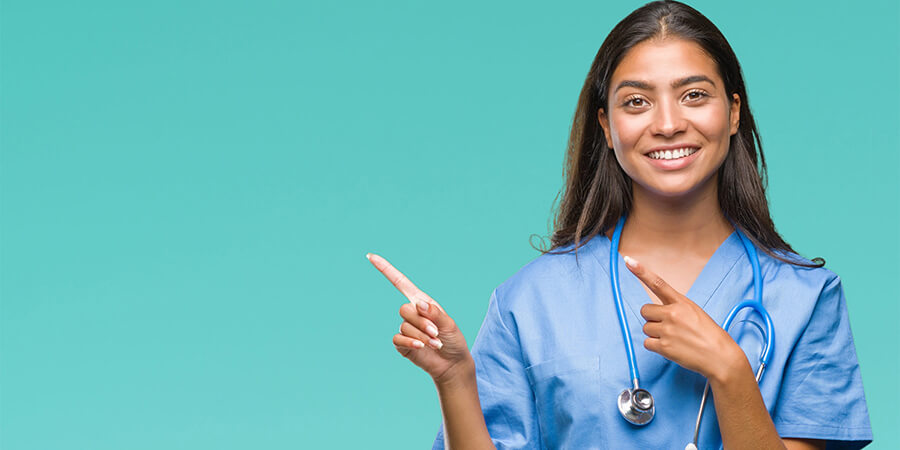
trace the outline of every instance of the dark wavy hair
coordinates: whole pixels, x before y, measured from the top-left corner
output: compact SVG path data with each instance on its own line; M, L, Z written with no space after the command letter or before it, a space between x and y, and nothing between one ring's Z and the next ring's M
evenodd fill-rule
M577 250L592 238L613 228L620 217L630 211L632 199L631 181L620 166L608 145L597 117L599 108L608 109L608 98L612 74L626 53L634 46L649 39L679 38L695 42L715 61L729 100L736 92L741 99L739 129L730 139L729 151L718 172L718 196L720 207L726 217L758 247L771 256L782 261L809 267L822 267L825 261L817 257L811 264L792 256L795 252L776 230L770 215L765 191L767 170L758 131L750 109L741 67L731 47L721 32L710 20L688 5L675 1L654 1L635 10L615 26L602 44L592 64L580 94L568 142L564 172L565 184L558 197L563 197L556 212L550 249L538 248L542 253L565 253Z

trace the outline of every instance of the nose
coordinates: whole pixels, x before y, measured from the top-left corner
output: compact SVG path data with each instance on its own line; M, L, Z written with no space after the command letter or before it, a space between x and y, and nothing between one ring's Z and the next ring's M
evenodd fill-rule
M677 102L663 100L655 110L652 123L651 130L654 134L660 135L666 137L671 137L678 133L686 130L687 125L687 121L680 106Z

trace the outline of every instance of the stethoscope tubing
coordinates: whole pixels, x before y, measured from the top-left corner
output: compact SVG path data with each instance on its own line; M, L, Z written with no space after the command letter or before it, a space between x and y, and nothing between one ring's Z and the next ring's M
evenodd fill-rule
M745 308L749 307L755 310L763 319L766 330L766 341L764 349L760 358L761 365L766 366L770 358L774 342L774 327L772 319L762 304L763 290L763 283L757 249L750 240L741 231L736 229L750 261L753 274L754 294L754 298L752 301L748 300L743 301L733 308L723 323L722 328L727 331L739 311ZM759 375L757 381L762 376Z
M613 234L611 242L610 259L609 263L613 294L617 312L620 328L625 344L630 371L631 379L634 389L639 389L639 375L633 345L628 326L620 288L618 271L619 265L618 259L619 255L618 249L621 236L625 221L624 214L619 220Z
M753 300L745 300L736 305L729 313L721 327L727 332L739 312L747 307L756 311L763 318L765 329L765 344L759 359L759 366L755 375L756 381L759 383L770 358L774 342L774 326L770 316L762 304L763 286L761 271L756 247L739 229L735 227L751 265L753 278L754 294ZM619 243L626 218L624 215L618 219L611 241L609 266L611 284L621 332L625 343L631 378L634 389L639 389L640 379L632 341L627 323L619 279ZM706 381L697 418L692 442L695 447L698 439L700 425L709 390L709 380Z

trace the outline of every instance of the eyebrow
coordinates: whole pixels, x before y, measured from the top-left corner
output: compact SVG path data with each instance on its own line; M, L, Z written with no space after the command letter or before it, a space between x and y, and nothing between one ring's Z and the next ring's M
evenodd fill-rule
M671 85L674 89L688 84L700 82L707 82L711 84L715 87L716 85L711 79L704 75L693 75L673 81ZM646 82L633 80L624 80L615 88L614 92L615 92L624 87L633 87L645 90L652 90L653 86Z

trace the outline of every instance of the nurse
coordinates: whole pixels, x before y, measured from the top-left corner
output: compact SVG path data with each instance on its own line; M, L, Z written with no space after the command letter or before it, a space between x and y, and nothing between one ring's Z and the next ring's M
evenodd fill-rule
M712 394L695 439L699 448L861 448L873 439L840 279L819 261L803 259L777 233L769 213L764 188L766 166L738 60L721 32L705 16L679 2L654 2L641 7L617 24L600 47L580 94L566 157L566 179L549 248L493 291L483 323L471 350L448 312L377 254L366 256L410 301L399 309L403 321L392 341L399 353L427 372L435 382L444 419L433 448L617 448L681 448L693 441L698 409L707 379ZM623 388L631 387L628 359L611 290L610 263L618 268L625 317L643 387L654 395L655 417L642 427L628 422L620 415L616 401ZM762 302L774 322L774 348L760 384L754 379L765 338L760 315L749 309L741 313L728 332L719 326L735 305L754 296L752 268L738 232L745 234L758 250L763 288ZM612 232L624 217L618 254L610 254Z

